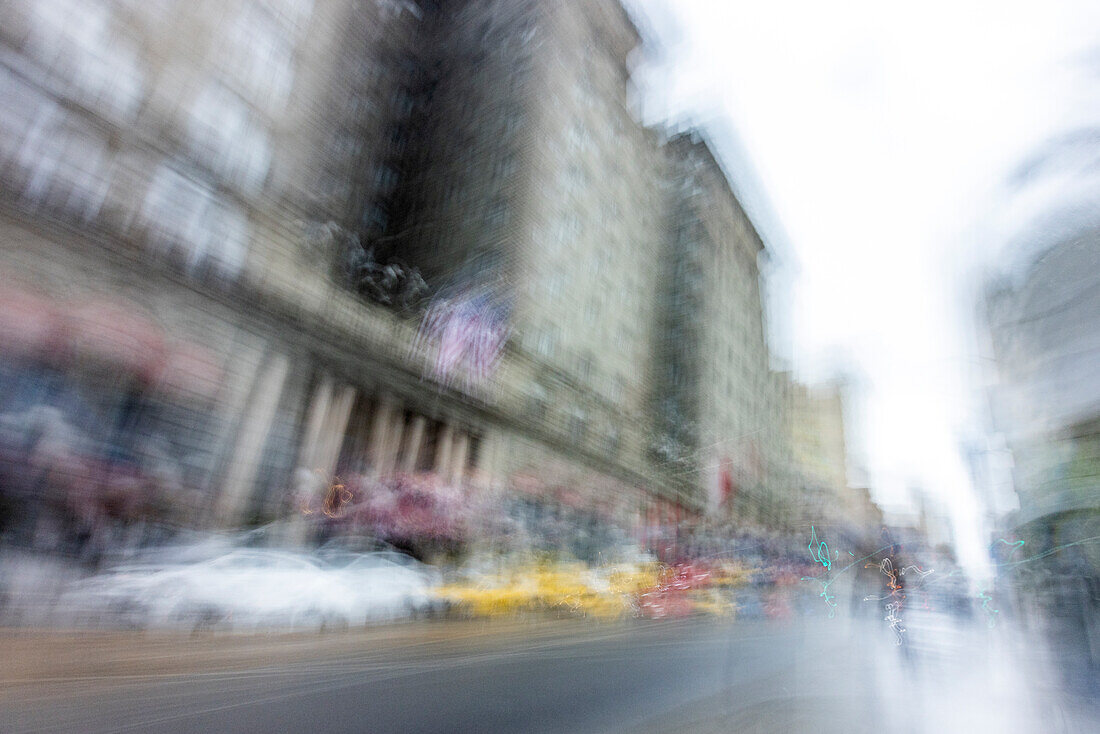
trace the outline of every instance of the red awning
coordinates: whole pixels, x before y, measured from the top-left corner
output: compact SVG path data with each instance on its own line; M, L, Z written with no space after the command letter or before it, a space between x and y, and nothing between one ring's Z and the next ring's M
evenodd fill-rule
M515 490L530 495L537 495L541 494L544 488L544 482L538 477L532 474L518 473L512 477L512 485Z
M169 392L189 397L211 398L216 395L222 381L223 371L215 354L202 346L186 342L174 342L168 350L165 365L159 375L158 386Z
M555 499L560 503L574 509L582 509L586 503L582 493L574 487L558 487L554 492Z
M74 357L102 364L135 375L168 392L189 397L213 398L222 383L223 371L220 361L211 350L189 341L179 340L169 343L162 328L133 304L102 300L64 304L16 286L0 286L0 358L10 356L40 358L53 356L57 358Z
M77 306L68 312L67 318L70 329L70 346L76 355L116 366L150 381L155 380L166 365L167 353L162 329L149 319L142 317L134 308L111 302L93 302Z
M64 340L64 323L60 316L55 302L50 299L19 288L4 286L0 289L0 356L40 357L60 347Z

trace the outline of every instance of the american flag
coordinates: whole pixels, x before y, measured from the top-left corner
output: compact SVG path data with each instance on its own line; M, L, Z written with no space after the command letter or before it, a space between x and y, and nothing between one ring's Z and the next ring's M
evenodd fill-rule
M417 340L419 344L434 345L437 349L433 367L434 378L448 385L464 367L468 386L473 382L486 380L494 369L508 335L507 320L502 309L485 296L471 296L467 295L437 302L430 307L423 320Z

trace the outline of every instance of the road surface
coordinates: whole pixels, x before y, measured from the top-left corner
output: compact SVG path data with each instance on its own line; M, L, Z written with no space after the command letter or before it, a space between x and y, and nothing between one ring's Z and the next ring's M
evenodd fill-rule
M0 638L5 668L0 676L0 732L29 732L736 732L1057 732L1100 731L1096 712L1060 680L1058 655L1046 653L1023 633L933 615L910 621L905 645L899 648L890 629L878 618L773 621L553 622L529 623L442 622L327 634L185 637L133 633L65 634L8 630Z

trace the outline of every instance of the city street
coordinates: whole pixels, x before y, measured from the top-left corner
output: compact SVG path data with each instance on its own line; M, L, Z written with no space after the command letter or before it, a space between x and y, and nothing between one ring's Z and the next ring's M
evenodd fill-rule
M1100 120L1100 2L910 4L672 0L230 0L223 2L4 0L0 9L0 734L479 732L1006 734L1100 733Z
M884 622L872 616L801 621L696 621L599 624L579 622L497 623L473 622L413 623L345 633L273 636L160 636L136 633L65 634L11 631L0 640L5 663L0 691L0 716L4 732L270 732L283 731L352 732L570 731L574 732L879 731L904 732L1077 732L1095 729L1097 719L1056 675L1059 665L1018 632L933 615L911 619L906 648L898 647Z

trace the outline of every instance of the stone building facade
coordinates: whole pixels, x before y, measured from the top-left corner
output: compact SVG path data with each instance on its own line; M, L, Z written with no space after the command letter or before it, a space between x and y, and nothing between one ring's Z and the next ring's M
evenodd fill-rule
M672 523L716 505L723 487L736 484L758 518L778 486L780 409L763 326L757 260L764 247L706 146L691 134L670 140L638 123L631 107L630 69L640 36L619 2L260 0L179 4L10 1L0 25L0 287L0 339L4 340L5 415L63 415L105 483L156 484L188 520L230 524L292 512L292 496L323 490L347 475L431 474L444 483L552 494L595 508L626 525ZM416 300L372 290L376 271L412 281L417 268L435 298L481 288L509 318L511 336L491 377L462 387L431 379L432 350L419 349L420 312ZM684 456L662 455L656 396L675 393L692 416ZM680 350L670 329L690 325L693 341ZM691 386L665 369L683 355ZM64 385L45 395L25 386Z
M85 445L81 454L112 482L122 466L142 484L161 474L175 504L187 518L226 523L282 512L302 467L327 480L342 459L343 435L355 409L376 415L380 438L411 413L398 396L420 394L406 362L415 324L357 296L339 276L339 249L314 231L329 222L339 231L379 230L379 215L399 183L387 168L400 154L400 132L411 116L411 56L424 14L416 4L398 2L313 2L309 0L236 0L226 3L151 4L139 2L100 4L51 0L5 3L0 49L3 203L1 242L5 324L26 332L26 311L41 313L50 326L5 345L5 377L13 384L65 384L48 395L11 392L3 411L17 416L80 400L81 416L66 419ZM469 467L472 427L433 400L420 400L424 434L451 436L403 461L463 475ZM377 438L371 448L373 466L388 467L400 442Z
M580 455L638 487L648 484L646 419L657 264L661 242L661 159L656 135L636 121L629 102L631 57L640 40L636 29L618 2L478 2L444 2L433 21L423 63L432 75L423 82L430 98L429 124L418 132L419 161L392 249L419 266L442 293L486 287L509 316L514 334L507 356L533 373L518 413L528 430L539 433L560 453ZM502 473L524 471L548 459L522 440L510 446Z
M764 522L779 520L777 500L783 490L782 468L786 462L783 386L780 376L772 372L764 318L758 260L766 254L762 240L731 189L725 174L702 135L694 131L673 136L667 143L669 210L661 294L660 336L655 361L659 376L654 386L653 403L658 427L656 449L658 460L673 468L672 476L713 509L722 507L738 516Z

